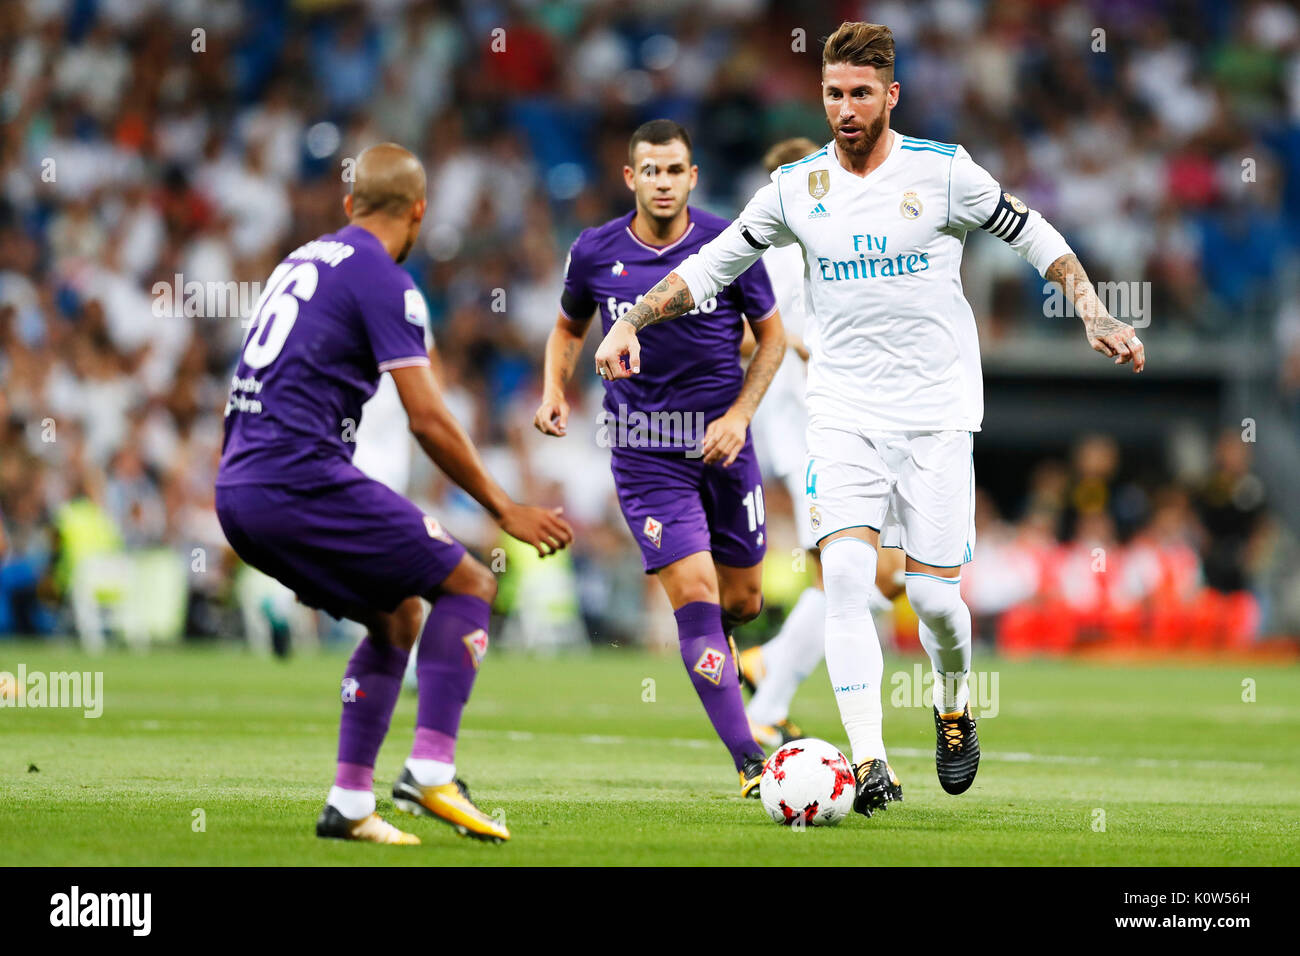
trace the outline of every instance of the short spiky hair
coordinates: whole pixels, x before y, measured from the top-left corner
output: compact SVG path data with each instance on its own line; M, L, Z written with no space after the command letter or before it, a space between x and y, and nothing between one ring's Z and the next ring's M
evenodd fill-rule
M634 161L633 156L636 145L642 141L655 145L661 145L680 140L686 145L689 155L693 149L688 131L680 124L670 119L656 119L647 122L638 127L631 136L628 147L628 166L632 165Z
M876 68L887 86L893 82L895 59L895 48L893 34L888 26L861 22L844 22L825 42L823 50L823 71L827 65L841 63L857 66L871 66Z

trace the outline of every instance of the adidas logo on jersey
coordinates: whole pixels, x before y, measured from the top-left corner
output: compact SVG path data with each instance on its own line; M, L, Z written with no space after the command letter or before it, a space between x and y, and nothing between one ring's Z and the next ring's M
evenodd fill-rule
M831 215L824 205L825 204L819 202L810 212L807 219L814 219L827 218Z

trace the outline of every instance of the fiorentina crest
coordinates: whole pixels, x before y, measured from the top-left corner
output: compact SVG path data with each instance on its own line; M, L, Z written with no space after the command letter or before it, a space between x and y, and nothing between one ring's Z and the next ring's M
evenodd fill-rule
M482 629L477 629L471 633L464 635L462 639L466 646L472 663L475 669L478 669L488 650L488 633Z
M438 520L428 515L424 515L423 520L425 528L429 536L447 543L452 543L451 537L442 527Z
M726 656L723 652L707 647L692 670L716 685L720 685L723 670L725 666Z
M661 547L663 524L652 517L647 517L643 527L643 532L650 540L657 549Z

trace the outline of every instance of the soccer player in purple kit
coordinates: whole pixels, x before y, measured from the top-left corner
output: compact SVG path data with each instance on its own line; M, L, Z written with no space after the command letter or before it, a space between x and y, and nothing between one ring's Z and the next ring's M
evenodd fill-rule
M756 264L715 297L701 303L680 328L664 324L648 330L642 346L661 356L656 373L607 384L601 425L611 437L611 467L624 517L640 547L645 571L657 575L674 609L683 661L700 700L740 774L742 796L757 797L764 753L748 727L730 632L761 611L761 562L765 552L765 521L761 475L747 425L784 355L785 337L771 286L761 264ZM570 248L559 315L546 347L543 397L533 423L545 435L564 436L570 410L564 395L592 318L598 310L606 332L654 282L726 227L726 220L686 205L698 178L686 129L662 118L642 125L632 134L624 179L636 202L636 210L583 232ZM746 319L758 343L747 372L740 365L740 344Z
M363 623L368 629L345 668L336 779L317 823L317 836L391 844L420 843L376 814L372 771L397 701L410 647L421 637L417 660L419 697L414 746L392 793L398 810L442 819L466 835L499 842L510 837L506 826L476 808L455 772L454 751L461 715L488 644L490 605L497 591L494 576L428 514L352 465L352 433L383 372L391 372L415 437L433 461L492 514L504 531L546 555L569 544L573 532L559 510L518 505L491 479L470 439L445 407L431 373L424 340L425 306L410 276L398 266L413 245L426 210L424 169L413 155L396 144L379 144L360 153L352 193L343 200L349 226L294 249L273 272L252 314L228 401L223 452L216 484L216 512L230 545L243 560L291 587L305 604ZM433 605L426 622L421 597Z

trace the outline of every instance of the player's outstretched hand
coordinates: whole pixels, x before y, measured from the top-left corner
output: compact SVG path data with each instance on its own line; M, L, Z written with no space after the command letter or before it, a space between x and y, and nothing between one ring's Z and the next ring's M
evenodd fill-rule
M628 322L619 320L614 323L595 353L596 368L599 375L608 380L624 379L640 372L639 354L640 350L635 328ZM622 359L626 354L627 358L626 368Z
M564 436L567 432L567 421L571 408L562 395L557 397L544 397L535 415L533 424L535 428L544 434L555 436Z
M1145 356L1144 347L1132 326L1108 315L1088 322L1085 326L1090 346L1095 350L1106 356L1115 358L1115 364L1121 365L1132 361L1134 373L1142 371L1145 366Z
M721 461L725 468L734 462L744 446L747 428L749 423L743 414L730 411L708 424L702 445L703 458L704 464L713 464Z
M567 546L573 539L573 529L562 516L563 507L547 508L515 504L502 514L498 522L500 526L507 534L535 548L542 557L555 553Z

